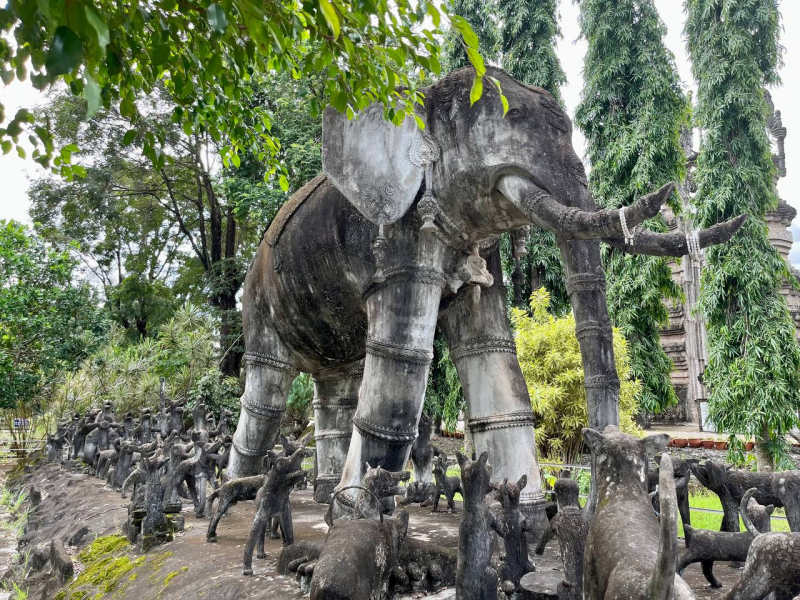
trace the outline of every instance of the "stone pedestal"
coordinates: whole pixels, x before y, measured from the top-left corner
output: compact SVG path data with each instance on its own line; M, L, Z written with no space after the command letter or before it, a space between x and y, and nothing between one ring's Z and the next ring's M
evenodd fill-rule
M521 600L557 600L558 596L557 591L558 585L564 578L564 574L559 571L534 571L523 576L520 582L521 593L520 596Z

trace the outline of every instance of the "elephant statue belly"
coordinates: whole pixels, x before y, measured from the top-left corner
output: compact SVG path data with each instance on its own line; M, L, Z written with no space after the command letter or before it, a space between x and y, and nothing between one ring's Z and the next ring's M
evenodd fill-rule
M299 371L313 374L318 465L314 497L327 502L335 486L359 485L366 463L397 472L405 467L420 418L437 322L444 333L464 388L468 422L477 451L491 453L495 480L528 478L519 504L546 525L535 448L533 416L507 316L498 243L499 235L534 224L555 232L562 253L584 366L590 426L599 429L618 422L619 382L616 375L599 240L624 247L631 252L680 256L687 253L690 241L700 248L731 238L743 221L743 217L698 233L688 241L682 233L654 234L636 226L657 214L675 187L669 184L622 210L596 210L581 163L571 146L571 121L546 91L521 84L499 69L488 69L499 80L510 105L505 116L494 88L488 86L481 100L470 107L471 68L455 71L425 90L425 104L416 115L427 125L422 131L410 117L397 127L384 119L381 105L370 106L351 121L331 108L325 112L323 127L323 173L294 194L272 222L248 271L242 302L247 370L241 413L228 469L231 479L257 473L263 456L275 441L290 385Z

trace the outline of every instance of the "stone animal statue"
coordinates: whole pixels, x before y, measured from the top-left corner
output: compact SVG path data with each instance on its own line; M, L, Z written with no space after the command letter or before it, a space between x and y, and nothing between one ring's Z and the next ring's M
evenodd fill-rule
M508 483L507 479L500 484L495 484L495 495L501 504L503 525L506 533L503 539L505 548L505 561L499 574L501 582L511 582L515 590L519 591L519 584L522 577L526 574L535 570L535 566L529 557L526 533L533 530L530 521L523 517L520 511L519 502L521 491L527 486L527 476L523 475L517 483Z
M499 249L499 235L534 224L555 233L562 256L583 359L590 424L617 423L619 392L600 250L600 239L632 253L681 256L689 251L684 232L660 234L636 226L657 214L674 189L672 183L621 210L596 209L582 163L571 146L571 121L548 92L518 82L503 71L490 67L487 72L499 82L510 106L505 115L497 92L490 86L472 107L469 99L474 69L460 69L422 90L426 100L416 116L426 124L423 132L410 117L397 127L384 119L382 105L371 105L352 120L330 108L323 116L323 173L295 193L271 223L247 273L242 300L247 377L229 470L234 478L258 473L261 458L275 442L291 383L299 371L311 373L316 385L315 414L334 427L316 427L318 457L347 456L340 475L320 462L318 482L339 480L342 487L359 484L365 462L393 471L403 469L417 433L437 323L443 331L463 386L475 448L492 452L496 481L529 476L520 504L545 519L535 448L533 416L507 316ZM693 248L728 240L744 222L742 217L688 236Z
M800 594L800 533L761 533L750 519L747 511L742 511L742 518L747 529L755 538L750 547L741 578L728 594L724 596L724 600L791 600Z
M464 496L462 481L458 476L446 476L447 464L446 454L441 453L434 462L433 472L435 484L432 496L432 513L438 512L438 507L441 495L445 495L449 512L454 513L456 510L454 499L455 494L459 493Z
M716 579L713 573L713 566L715 561L745 561L750 547L755 537L751 532L727 532L698 529L693 531L692 537L687 539L687 549L679 556L677 569L682 575L684 568L693 563L700 562L704 576L711 586L718 589L723 585ZM754 487L743 496L740 506L740 513L746 513L759 532L771 532L771 520L770 516L774 510L774 505L762 506L751 498L756 491ZM692 527L684 525L684 529Z
M757 490L753 496L758 503L764 505L771 504L778 508L784 508L791 531L800 533L800 471L756 472L727 468L712 461L707 461L703 464L693 466L691 470L701 483L720 497L724 512L723 523L723 531L739 532L738 511L740 502L746 491L752 488Z
M413 469L414 481L406 485L406 496L401 500L401 504L407 504L412 503L426 506L430 504L435 485L432 472L434 456L439 456L440 452L431 442L432 424L430 416L423 413L418 424L418 434L411 447L411 458Z
M264 483L268 470L272 463L269 457L265 457L266 468L264 474L230 480L224 483L208 496L206 511L211 513L215 499L219 498L217 509L212 515L207 533L207 542L217 542L216 529L221 518L226 513L230 506L240 501L254 500Z
M684 525L691 525L691 514L689 502L689 485L691 477L691 466L699 463L698 459L673 459L673 474L675 478L675 485L679 514ZM658 469L655 470L649 469L648 476L648 489L650 493L656 492L659 478L659 474ZM685 529L685 537L687 544L691 539L692 533ZM653 458L657 464L660 462L660 455ZM658 502L657 493L653 500L654 502ZM653 508L657 508L657 503Z
M459 545L456 581L456 593L458 600L495 600L498 584L497 572L490 566L492 551L492 531L504 536L506 532L502 522L496 519L489 507L486 497L492 490L491 479L493 468L488 462L488 452L484 451L476 461L470 461L457 451L457 459L461 469L464 501L459 530Z
M653 435L640 439L622 432L614 426L608 426L602 433L588 428L583 430L584 439L592 454L595 471L593 478L597 481L598 503L587 537L584 561L583 595L588 600L682 600L696 598L690 588L676 572L677 550L677 512L672 461L668 454L662 454L660 473L660 524L652 508L647 489L648 454L665 448L670 438L665 434Z
M362 481L362 487L353 498L345 494L338 494L332 509L332 519L345 518L355 519L368 518L377 518L381 515L391 516L395 509L395 497L401 493L399 483L407 480L411 477L408 471L391 472L380 467L371 467L367 462L365 474Z
M185 481L188 488L194 505L196 518L204 518L205 512L208 482L214 478L213 468L214 464L211 457L214 456L223 443L221 439L204 443L199 440L203 436L198 432L193 432L193 437L197 438L194 445L195 457L185 462L190 465L186 472Z
M551 520L547 529L537 545L536 554L543 555L547 543L556 535L558 538L564 574L564 581L559 584L557 591L559 600L581 600L583 596L583 581L585 545L589 530L589 523L583 515L579 502L579 486L574 480L562 477L556 480L554 487L558 512Z
M388 586L390 575L396 570L407 533L409 515L401 509L395 517L385 517L381 515L379 519L333 520L330 506L325 518L329 528L324 545L316 562L305 566L304 573L312 575L310 586L310 600L369 600L382 597Z
M289 494L297 482L308 475L301 467L304 455L304 448L300 447L289 457L278 457L273 463L270 470L256 496L256 507L255 514L249 537L244 549L244 560L243 575L252 575L252 556L254 549L258 546L257 558L266 558L264 547L264 539L268 528L273 518L278 519L283 538L284 546L293 544L294 540L291 511L289 500Z
M280 454L271 451L262 460L262 473L258 475L236 479L231 479L225 482L208 497L206 511L211 513L215 499L219 499L218 507L212 516L207 533L207 542L217 542L216 529L221 518L227 511L231 505L241 501L256 499L258 492L264 484L265 479L270 470L272 465L281 455L285 457L293 455L299 449L305 450L305 445L310 441L311 433L298 441L285 440Z

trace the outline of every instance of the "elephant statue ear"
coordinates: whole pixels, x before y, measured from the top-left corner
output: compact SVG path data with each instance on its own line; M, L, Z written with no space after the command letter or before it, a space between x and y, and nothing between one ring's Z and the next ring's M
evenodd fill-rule
M375 102L351 120L330 106L323 114L323 170L326 176L366 219L377 225L389 225L401 218L410 208L422 184L426 166L438 158L439 148L434 140L421 132L413 118L407 117L399 127L383 118L383 105Z

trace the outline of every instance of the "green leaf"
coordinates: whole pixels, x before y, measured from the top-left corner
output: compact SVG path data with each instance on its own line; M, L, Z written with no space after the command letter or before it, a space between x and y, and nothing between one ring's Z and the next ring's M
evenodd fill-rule
M288 180L284 174L281 174L279 178L279 185L282 191L284 192L288 192L289 187L289 183Z
M108 27L107 25L96 11L94 7L88 4L85 7L85 11L87 20L94 30L98 41L98 45L103 50L109 43L110 39Z
M151 57L152 62L154 66L159 66L167 62L169 59L171 51L170 45L168 44L161 44L155 47L152 52Z
M52 42L46 58L45 64L48 74L53 77L70 73L79 65L83 54L83 46L82 42L76 33L66 26L63 25L57 28Z
M9 140L2 140L4 141L0 142L0 146L4 155L8 154L11 150L13 146L12 142Z
M483 91L483 82L482 78L476 75L473 80L470 92L470 104L473 105L481 98Z
M97 82L91 75L87 74L87 84L84 93L87 103L87 119L92 118L98 111L102 105L101 89Z
M127 131L123 137L122 142L122 146L127 146L131 144L135 140L137 132L133 129Z
M228 24L227 18L224 9L216 3L212 3L208 8L207 13L209 23L214 31L218 34L224 34L227 28Z
M340 21L336 11L330 0L319 0L320 7L323 13L325 19L335 38L338 38L340 34Z

